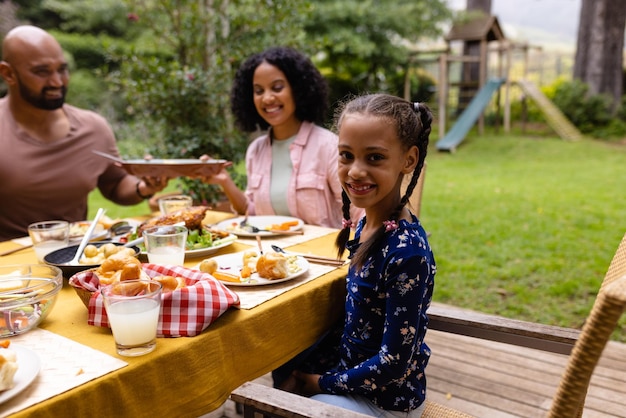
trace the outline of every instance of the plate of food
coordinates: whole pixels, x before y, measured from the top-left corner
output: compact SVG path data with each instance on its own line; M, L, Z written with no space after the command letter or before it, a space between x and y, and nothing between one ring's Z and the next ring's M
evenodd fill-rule
M4 368L11 367L10 360L4 363L0 371L0 375L6 379L10 376L12 380L12 388L0 391L0 404L4 403L20 393L28 387L34 380L37 376L41 368L41 361L38 355L33 351L20 345L11 343L8 348L0 348L0 355L5 350L10 350L15 356L17 366L17 370L14 375L10 374L6 374ZM0 384L10 386L11 383L2 381Z
M143 231L151 227L178 224L184 224L189 231L186 246L187 248L185 254L186 258L204 257L213 254L222 248L232 245L237 239L237 235L218 228L208 227L202 223L209 207L201 206L195 206L190 208L184 209L165 215L149 219L136 227L135 230L131 232L124 237L120 238L120 242L127 242L132 241L142 236ZM142 255L146 257L145 247L143 244L138 244Z
M70 223L70 241L80 241L83 237L91 225L91 221L85 220L86 221L81 221ZM101 223L98 223L95 228L93 232L90 240L97 240L106 238L109 232Z
M194 159L159 159L155 158L145 159L131 159L125 160L113 155L93 150L93 152L103 157L115 161L129 173L139 177L159 177L164 176L169 178L186 177L209 177L218 173L224 167L232 164L231 162L220 159L210 159L206 160Z
M288 255L271 251L261 254L254 250L245 251L217 256L203 260L200 264L195 267L196 269L210 274L225 285L230 286L259 286L275 284L295 279L307 273L309 269L309 263L305 258L295 255Z
M286 234L297 232L302 232L304 222L300 219L288 216L247 216L247 220L244 216L225 220L218 223L216 227L233 233L239 236L246 237L264 236Z
M99 241L88 244L85 248L82 256L77 264L71 262L78 249L79 245L72 245L53 251L44 257L44 263L60 268L62 270L64 277L68 278L78 272L98 267L104 260L117 253L124 253L134 256L138 256L140 252L140 248L136 246L125 248L122 242L103 241Z

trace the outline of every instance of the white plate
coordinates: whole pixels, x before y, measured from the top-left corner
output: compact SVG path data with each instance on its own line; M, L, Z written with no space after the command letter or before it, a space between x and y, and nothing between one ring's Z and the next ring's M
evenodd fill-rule
M303 229L304 222L298 218L286 216L249 216L247 223L252 226L256 227L261 230L258 232L252 232L239 228L240 223L244 220L243 215L242 217L232 218L220 222L214 227L231 232L239 236L248 237L263 236L280 235L281 231L272 231L272 232L265 230L272 225L276 225L288 222L297 221L298 225L291 227L288 231L295 231Z
M41 366L41 362L39 356L31 350L16 344L11 344L9 348L15 351L17 359L18 369L14 377L14 388L0 392L0 404L4 403L18 394L28 387L33 381L39 373Z
M249 281L238 283L226 281L219 281L228 286L241 286L245 287L256 286L271 285L295 279L305 274L309 268L309 264L307 260L300 256L296 256L296 264L300 269L296 272L284 278L272 280L260 277L256 272L251 275ZM245 251L241 252L212 257L218 264L218 271L238 275L243 266L243 255ZM193 268L199 269L199 264Z
M91 224L91 221L81 221L77 222L70 223L70 241L80 241L83 237L87 231ZM98 240L104 238L108 235L108 230L104 228L101 224L97 224L93 232L90 240Z
M193 258L206 256L212 254L216 252L220 249L231 245L237 240L237 236L233 234L229 234L229 236L221 239L232 239L231 241L220 244L216 246L191 250L185 250L185 257Z

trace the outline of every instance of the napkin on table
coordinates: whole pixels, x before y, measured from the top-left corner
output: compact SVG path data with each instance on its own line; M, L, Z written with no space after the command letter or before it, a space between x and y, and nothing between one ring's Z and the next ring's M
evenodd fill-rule
M213 322L231 306L239 305L239 299L238 295L208 274L195 270L179 266L166 266L149 263L145 263L141 267L148 276L153 277L161 275L183 277L186 283L186 287L162 294L162 307L157 332L158 337L178 337L182 336L191 337L199 334ZM89 312L88 321L89 325L109 327L108 320L99 288L99 280L94 270L88 270L76 274L69 279L72 286L79 287L94 292L89 301Z

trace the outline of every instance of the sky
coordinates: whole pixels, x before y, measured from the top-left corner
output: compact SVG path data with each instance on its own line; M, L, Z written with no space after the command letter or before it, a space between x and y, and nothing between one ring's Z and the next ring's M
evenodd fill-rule
M514 40L544 43L548 42L559 46L575 48L580 9L582 0L492 0L492 14L496 16L506 37ZM446 0L453 9L465 9L467 0Z

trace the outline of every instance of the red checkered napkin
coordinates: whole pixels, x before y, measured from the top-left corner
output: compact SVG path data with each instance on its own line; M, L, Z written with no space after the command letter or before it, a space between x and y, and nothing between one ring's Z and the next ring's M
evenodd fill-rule
M181 277L185 279L186 287L162 295L162 307L157 331L158 337L176 337L185 336L189 337L197 335L205 329L231 306L239 304L239 298L237 294L229 289L210 275L199 271L178 266L167 266L145 263L141 267L147 275L151 277L162 275ZM90 325L109 327L108 320L99 289L99 281L95 273L90 270L77 274L71 278L74 286L78 286L91 291L95 291L89 301L89 312L88 321Z

